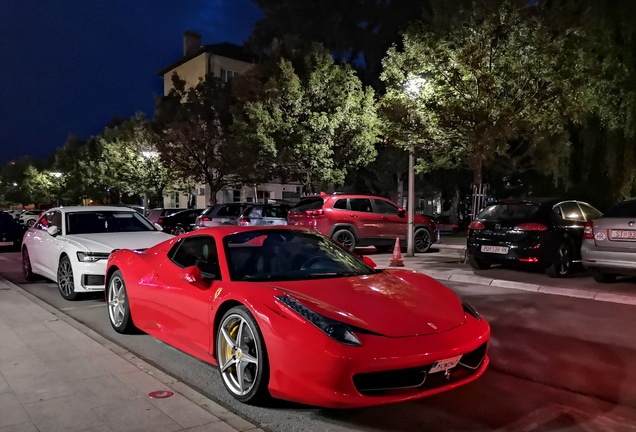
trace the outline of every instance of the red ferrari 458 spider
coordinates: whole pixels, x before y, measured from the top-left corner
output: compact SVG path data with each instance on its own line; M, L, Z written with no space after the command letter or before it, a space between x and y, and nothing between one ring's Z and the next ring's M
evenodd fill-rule
M116 332L125 333L137 328L181 350L218 367L226 389L240 402L256 403L270 397L330 408L349 408L384 404L415 399L448 390L475 380L484 372L488 364L489 324L468 304L464 303L449 289L427 276L413 271L394 269L377 270L371 260L360 258L326 237L303 228L222 226L190 232L142 251L118 250L109 255L106 282L106 296L110 321Z

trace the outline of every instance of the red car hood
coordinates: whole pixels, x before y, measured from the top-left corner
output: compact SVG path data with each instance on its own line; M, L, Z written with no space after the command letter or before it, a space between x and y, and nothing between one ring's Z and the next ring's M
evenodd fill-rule
M431 334L446 331L463 324L465 320L463 308L460 300L452 291L426 275L403 270L386 270L378 274L365 276L276 283L276 287L318 313L332 319L390 337L402 337Z

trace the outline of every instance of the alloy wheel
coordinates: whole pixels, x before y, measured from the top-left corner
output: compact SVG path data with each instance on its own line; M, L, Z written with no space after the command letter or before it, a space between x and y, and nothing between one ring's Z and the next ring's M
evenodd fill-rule
M112 325L117 328L121 327L125 319L127 307L127 300L125 288L123 282L119 277L116 276L111 279L108 294L108 308L110 320Z
M74 292L74 288L73 273L70 261L67 259L62 259L59 265L58 272L58 284L60 291L65 298L71 297Z
M225 318L220 327L219 334L218 357L220 370L224 381L228 389L236 396L244 396L251 392L257 382L259 371L259 351L255 337L254 331L249 323L240 314L230 314Z

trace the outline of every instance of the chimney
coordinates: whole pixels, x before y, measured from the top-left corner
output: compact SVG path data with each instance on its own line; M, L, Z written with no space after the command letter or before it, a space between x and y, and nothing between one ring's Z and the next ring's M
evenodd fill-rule
M198 32L192 31L185 31L183 35L184 49L184 56L187 56L197 51L201 48L201 36Z

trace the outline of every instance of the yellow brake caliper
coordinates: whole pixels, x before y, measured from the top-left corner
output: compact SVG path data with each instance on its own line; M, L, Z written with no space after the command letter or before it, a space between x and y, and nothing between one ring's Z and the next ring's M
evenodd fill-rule
M230 337L236 340L236 336L239 328L239 325L235 325L229 332ZM229 359L232 357L232 348L230 344L226 342L226 358Z

